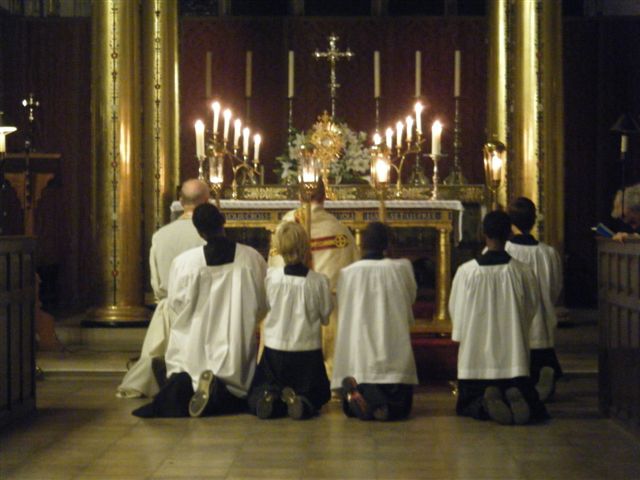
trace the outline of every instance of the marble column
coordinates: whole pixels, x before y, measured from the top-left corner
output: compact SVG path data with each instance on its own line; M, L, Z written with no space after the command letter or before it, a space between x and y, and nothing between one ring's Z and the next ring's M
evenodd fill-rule
M95 274L93 280L95 295L95 307L88 312L88 320L100 323L123 324L147 320L149 315L143 304L142 206L141 105L140 84L140 6L138 2L126 0L101 0L92 3L92 174L92 233L95 252Z

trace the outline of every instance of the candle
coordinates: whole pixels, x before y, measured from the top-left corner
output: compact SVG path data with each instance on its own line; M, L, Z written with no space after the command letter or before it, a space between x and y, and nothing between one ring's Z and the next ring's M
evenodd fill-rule
M393 129L391 128L387 128L385 133L386 135L386 145L389 150L393 149L392 148L393 136Z
M412 133L414 120L412 116L407 116L405 120L406 124L407 140L409 142L411 142L412 138Z
M397 139L396 145L399 149L401 146L402 138L402 134L404 126L402 122L398 121L396 124L396 127Z
M378 183L387 183L389 179L389 175L390 167L387 161L383 155L379 155L376 159L374 170Z
M211 50L206 52L205 69L205 94L207 99L211 97L212 75L211 77L212 69L212 54Z
M255 134L254 137L254 163L259 163L259 151L261 143L261 137L259 134Z
M455 50L455 64L454 87L454 97L460 97L460 83L461 63L461 59L460 50Z
M245 90L245 98L251 98L252 94L252 51L246 51L246 67Z
M315 173L312 162L303 167L302 178L302 179L304 183L313 183L317 182Z
M205 156L204 141L204 131L205 129L204 124L201 120L197 120L195 123L196 150L197 157L201 158Z
M415 51L415 62L416 66L415 73L415 96L416 98L420 97L421 93L421 51Z
M234 137L233 148L237 150L239 146L239 139L241 135L242 131L242 123L240 119L236 119L234 122Z
M621 153L626 153L628 150L628 136L626 135L622 135L621 138Z
M436 155L440 154L441 148L441 141L442 125L437 119L432 126L432 154Z
M219 116L221 107L219 102L216 101L212 103L213 117L213 134L216 135L217 133L219 120Z
M382 139L379 133L377 131L373 136L373 141L374 145L378 146L381 144L382 140Z
M224 132L223 139L224 137L224 142L228 142L228 137L230 124L230 120L232 115L231 111L229 109L225 109L223 113L224 121Z
M423 109L423 105L419 102L417 102L414 108L416 116L416 132L420 135L423 133L422 130L421 116Z
M248 157L249 151L249 144L250 130L247 126L242 130L243 134L243 156Z
M290 99L294 97L294 51L289 50L288 55L288 98Z
M492 177L494 181L498 181L500 179L501 173L502 163L502 159L495 153L494 153L491 160L491 168L493 177Z
M380 51L374 51L374 98L379 99L380 97Z

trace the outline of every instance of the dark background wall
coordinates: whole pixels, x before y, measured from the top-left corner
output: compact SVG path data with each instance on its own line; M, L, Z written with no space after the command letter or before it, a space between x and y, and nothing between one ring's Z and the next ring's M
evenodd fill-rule
M453 52L458 47L462 52L462 84L463 172L475 183L482 180L479 150L484 140L486 85L485 20L481 18L434 18L424 17L316 19L306 18L246 18L214 19L186 18L181 21L180 79L181 99L181 172L184 177L195 174L193 123L197 117L211 119L204 89L205 51L213 51L213 93L235 111L244 112L244 51L253 50L254 78L251 123L263 133L268 175L274 166L273 158L284 150L286 122L286 51L296 51L296 105L293 125L306 130L323 109L329 109L327 64L309 58L314 48L327 49L326 36L333 30L341 37L339 48L350 47L357 55L351 63L341 62L338 71L341 88L337 114L356 129L371 132L374 125L372 51L382 51L382 123L383 127L409 112L414 101L414 50L423 51L423 97L429 107L423 118L426 126L437 116L445 122L444 151L452 152L453 102L451 96L453 77ZM89 236L90 154L90 20L86 18L34 19L0 16L0 97L4 111L17 120L20 131L8 137L9 151L21 151L26 118L20 101L32 91L41 102L36 147L43 152L60 152L63 157L59 182L48 191L39 213L39 228L46 240L41 243L40 264L58 266L58 297L60 309L82 309L90 303L88 244ZM619 17L564 20L566 175L566 300L569 305L596 305L595 243L588 227L608 217L612 197L620 182L619 138L608 130L622 111L640 113L640 64L640 19ZM629 162L628 182L640 181L638 161ZM11 208L8 221L19 226L21 215ZM637 140L631 141L631 157L637 157Z

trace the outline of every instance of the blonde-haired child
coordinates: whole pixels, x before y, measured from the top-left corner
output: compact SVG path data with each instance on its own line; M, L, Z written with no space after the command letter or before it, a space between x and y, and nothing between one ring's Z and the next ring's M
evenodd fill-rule
M321 327L326 325L333 307L330 294L329 281L326 276L309 269L310 250L308 237L303 227L296 222L287 222L279 225L274 238L274 246L285 262L285 267L269 267L266 278L267 301L269 310L263 328L264 350L253 381L248 400L250 411L262 419L279 417L287 414L294 419L304 419L315 415L330 398L329 383L323 361Z

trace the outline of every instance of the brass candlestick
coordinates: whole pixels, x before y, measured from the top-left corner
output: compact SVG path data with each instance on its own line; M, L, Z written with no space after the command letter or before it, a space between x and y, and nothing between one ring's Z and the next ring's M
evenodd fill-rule
M434 165L432 181L433 183L433 187L431 199L435 200L439 199L439 194L438 185L439 181L438 168L438 164L439 160L447 157L447 155L439 153L431 153L427 156L433 160Z
M460 152L462 144L461 138L460 117L459 108L460 96L454 97L455 107L454 119L453 160L453 169L444 181L444 185L462 185L467 184L467 180L462 173L460 163Z

